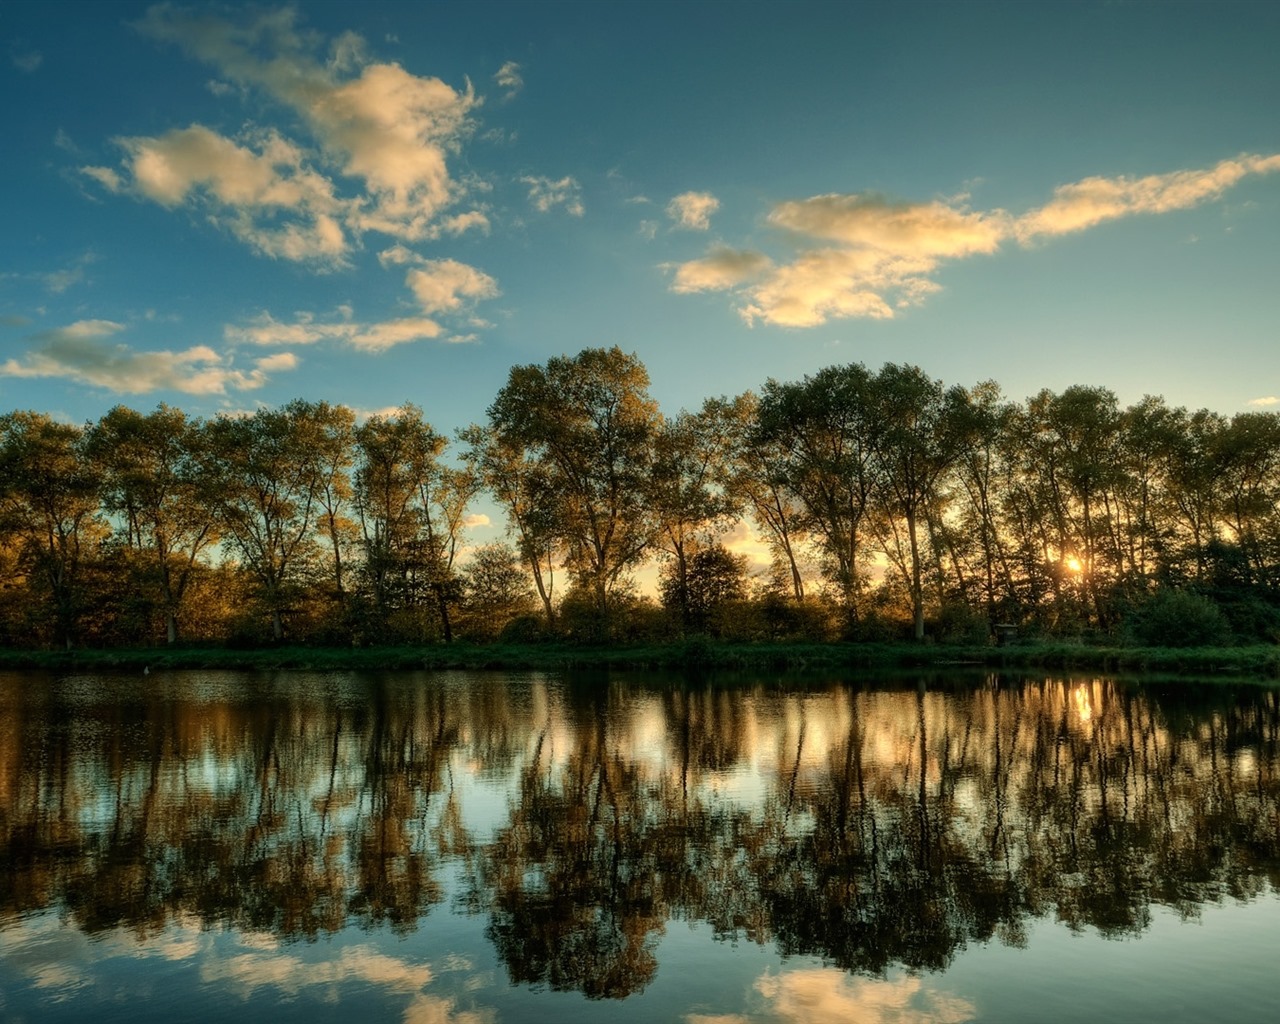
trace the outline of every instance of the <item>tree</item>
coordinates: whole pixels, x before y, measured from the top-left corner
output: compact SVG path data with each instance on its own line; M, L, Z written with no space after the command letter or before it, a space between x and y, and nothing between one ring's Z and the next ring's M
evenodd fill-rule
M862 581L858 562L864 541L861 531L874 488L880 426L872 399L872 377L862 364L826 368L798 383L766 382L748 447L758 461L767 453L772 487L782 486L800 502L805 512L803 523L817 535L826 558L828 574L837 585L851 625L858 619L858 594Z
M1012 598L1015 591L1008 550L1009 539L1001 527L998 511L998 500L1010 468L1007 439L1016 409L1013 403L1006 402L995 381L985 381L971 388L956 409L959 453L955 468L963 498L958 519L958 531L976 544L979 551L978 572L982 582L982 590L989 626L995 626L1001 600Z
M1106 628L1112 614L1106 598L1109 583L1114 582L1121 555L1113 533L1115 490L1123 479L1119 446L1120 415L1115 394L1106 388L1070 386L1057 396L1046 389L1028 401L1027 414L1031 432L1026 472L1038 487L1054 538L1052 558L1057 563L1060 599L1068 573L1078 578L1068 589L1079 587L1085 600L1081 609Z
M585 590L591 593L602 622L607 624L610 595L628 570L641 560L655 537L656 524L648 494L654 463L654 441L661 422L656 403L648 396L648 375L638 358L614 349L585 349L576 356L555 357L544 365L515 366L487 413L498 446L536 468L551 519L550 532L564 544L570 570Z
M260 597L270 616L273 639L280 641L284 635L284 613L312 565L317 549L313 534L323 473L314 449L318 406L298 399L277 410L264 409L245 417L222 417L209 423L206 465L216 494L220 525L257 584Z
M103 504L107 512L118 517L129 545L149 556L152 581L165 617L166 642L177 642L182 606L201 554L217 542L214 494L202 469L206 435L202 423L188 420L182 411L162 404L146 416L124 406L115 406L87 433L86 450L103 471Z
M346 561L357 536L356 525L349 515L352 492L350 472L354 463L355 433L355 413L344 405L332 406L325 402L315 404L310 423L313 433L311 452L317 467L318 525L329 543L333 566L332 578L334 599L340 607L346 604Z
M760 403L753 393L747 392L733 400L731 408L734 419L734 442L730 451L724 485L735 504L747 510L773 550L775 567L788 580L784 585L796 602L805 600L805 588L799 549L807 538L803 504L786 486L785 465L791 453L782 441L764 438L754 427Z
M920 542L920 524L923 519L929 527L941 520L939 483L960 455L964 435L961 414L967 400L962 388L943 389L942 382L928 378L917 366L886 364L875 379L872 388L875 418L879 426L877 492L894 540L886 545L886 553L906 570L912 605L914 638L918 641L924 638L923 557ZM899 518L906 527L906 559L894 525Z
M676 604L683 626L693 625L691 609L684 601L688 591L689 558L710 543L710 538L735 515L737 502L724 484L728 477L728 462L740 416L732 403L724 399L709 399L697 413L684 412L664 423L656 438L655 466L651 483L652 502L658 519L660 541L673 562Z
M531 457L525 449L504 442L492 426L472 425L459 433L459 439L468 446L462 455L480 486L489 491L505 511L509 533L514 534L519 554L532 576L548 629L555 626L555 567L563 557L562 542L557 532L550 481L547 466Z
M445 642L452 640L450 607L459 596L453 569L464 525L467 505L475 491L475 478L470 472L445 466L440 459L448 442L423 421L420 408L406 403L395 417L373 417L355 431L360 460L355 483L355 501L360 521L365 555L365 572L375 605L385 624L389 611L421 605L428 593L436 606Z
M683 574L678 571L678 563L672 561L660 576L659 587L663 606L680 614L686 627L718 634L716 619L726 606L746 599L747 558L733 553L718 543L699 550L690 558Z
M0 417L0 532L16 539L25 576L47 587L59 639L68 650L74 645L81 572L94 544L106 533L99 515L99 473L84 451L84 432L80 427L59 423L39 412L17 411Z
M508 544L488 544L476 549L461 571L471 632L477 638L491 640L499 636L505 626L515 618L531 614L534 608L533 593L516 552Z

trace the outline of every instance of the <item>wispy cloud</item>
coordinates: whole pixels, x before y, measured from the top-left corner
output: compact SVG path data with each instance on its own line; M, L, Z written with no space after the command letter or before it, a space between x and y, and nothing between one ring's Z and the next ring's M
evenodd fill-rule
M15 68L23 73L30 74L35 72L42 66L44 57L42 53L20 43L14 43L10 48L10 61Z
M1056 188L1052 202L1019 218L1015 226L1016 237L1024 244L1045 236L1054 236L1082 230L1107 221L1138 214L1155 214L1190 208L1217 197L1249 175L1265 174L1280 170L1280 153L1271 156L1245 155L1220 162L1210 169L1185 170L1136 178L1119 177L1115 178L1092 177Z
M519 180L528 187L528 199L535 209L545 214L555 207L562 206L571 216L582 217L585 211L581 198L581 188L576 179L567 176L556 181L548 177L526 176Z
M61 294L85 279L87 267L98 260L96 254L91 251L87 251L67 265L55 270L0 274L0 279L13 279L37 282L52 294Z
M407 266L405 282L423 314L372 322L359 322L350 306L340 306L335 314L321 319L310 312L296 313L291 321L279 321L266 311L246 325L226 325L223 336L229 343L262 346L305 346L324 341L334 341L365 352L380 352L399 345L424 340L439 340L454 344L475 341L476 334L450 334L439 319L459 318L471 327L484 324L469 315L475 303L501 294L493 278L474 267L452 260L430 260L398 244L378 255L384 267Z
M763 252L716 245L705 257L671 265L671 290L683 293L714 290L735 292L739 314L748 322L807 328L841 318L892 318L898 311L919 304L941 287L934 278L945 261L994 253L1010 240L1024 246L1124 217L1184 210L1217 198L1246 177L1280 171L1280 155L1245 155L1202 170L1185 170L1135 179L1094 177L1056 188L1049 203L1016 217L1003 209L972 210L965 195L925 202L898 201L875 193L828 194L779 203L765 218L790 248L790 255L776 262Z
M494 80L498 86L505 90L504 100L509 100L513 98L523 89L524 81L521 72L521 65L514 61L506 61L493 76Z
M1252 399L1247 402L1248 405L1258 407L1268 407L1280 405L1280 397L1276 396L1267 396Z
M324 341L336 341L365 352L381 352L400 344L438 338L445 332L438 322L425 317L406 317L377 322L362 322L347 318L320 320L310 313L302 312L292 322L280 322L265 312L244 326L229 325L224 328L224 337L229 343L262 346L305 346Z
M256 389L266 384L270 373L295 368L299 360L291 353L280 353L253 361L249 370L236 369L229 359L207 346L196 346L180 351L139 351L107 340L125 329L124 325L108 320L85 320L33 336L39 346L20 359L10 359L0 365L0 376L19 378L60 378L106 389L116 393L137 394L165 390L204 395Z
M675 226L691 230L704 231L709 229L711 215L719 209L720 203L716 197L708 192L689 191L678 195L671 199L666 208L667 215L675 222Z

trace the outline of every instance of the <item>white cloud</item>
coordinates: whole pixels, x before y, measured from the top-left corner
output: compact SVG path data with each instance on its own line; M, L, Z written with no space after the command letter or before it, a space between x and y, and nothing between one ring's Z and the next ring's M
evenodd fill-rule
M437 338L444 332L441 325L426 317L399 318L380 322L364 323L352 320L349 308L341 310L341 320L317 321L312 313L299 313L294 321L289 323L278 321L265 312L247 326L224 326L224 336L229 343L260 346L309 345L328 340L338 341L356 349L369 352L379 352L400 344Z
M673 291L680 293L730 289L760 275L771 266L771 262L764 254L749 250L737 250L718 245L710 251L706 257L677 265L672 286Z
M1008 233L1007 217L1003 212L973 213L936 201L928 203L893 202L877 194L829 195L779 204L767 217L770 223L808 237L884 252L912 256L951 257L994 252Z
M488 515L481 513L472 513L465 516L463 520L462 525L466 527L478 527L491 525L491 521Z
M81 173L97 181L110 192L120 192L124 186L123 181L118 173L110 168L98 166L84 166L79 169Z
M924 294L935 286L918 275L933 268L932 261L914 261L885 258L875 253L835 249L807 251L790 264L777 268L748 292L749 301L740 311L748 324L757 321L791 327L817 326L833 318L893 318L894 312L884 293L900 289L904 296Z
M364 351L377 352L408 342L438 338L443 332L443 328L433 320L423 317L410 317L390 320L367 325L348 340L353 347Z
M407 272L406 281L425 313L430 314L459 312L468 306L470 301L491 298L500 294L493 278L473 267L450 259L438 260L423 260L420 266Z
M528 198L532 205L540 212L545 213L557 206L563 206L570 215L580 217L584 215L584 207L580 198L581 187L575 179L567 176L556 181L546 177L525 176L519 180L529 187Z
M196 346L180 351L137 351L126 345L103 341L124 329L122 324L104 320L86 320L34 336L41 346L20 359L11 359L0 365L0 375L21 378L62 378L120 393L140 394L159 390L173 390L188 394L224 394L229 389L242 391L263 387L271 372L295 368L298 360L290 354L281 354L254 361L249 371L235 369L228 359L207 346Z
M461 316L469 326L488 326L487 322L467 315L475 301L496 297L500 292L494 279L476 268L450 259L438 260L428 259L399 244L379 252L378 259L384 267L409 266L405 281L424 314L368 323L357 321L350 305L338 305L336 318L319 319L311 312L297 312L291 322L281 322L265 311L245 326L224 326L224 336L229 343L262 346L289 345L309 345L328 340L336 341L366 352L379 352L398 345L421 340L439 339L451 343L464 343L476 340L475 334L446 336L446 330L434 317Z
M513 61L506 61L493 76L494 80L498 86L507 91L503 99L509 100L519 93L523 88L524 82L521 72L521 65Z
M667 204L666 211L677 227L693 230L704 231L708 230L710 225L710 216L721 206L719 201L712 193L689 191L676 196Z
M422 262L425 258L402 245L397 244L379 253L378 260L384 268L394 265L400 266Z
M813 327L838 318L890 318L941 289L934 276L945 261L996 252L1009 239L1022 244L1080 230L1120 217L1178 211L1215 199L1247 176L1280 171L1280 154L1267 156L1244 155L1203 170L1185 170L1135 179L1094 177L1056 188L1052 201L1017 218L1002 209L975 211L968 208L966 195L926 202L894 201L873 193L829 194L779 203L766 215L768 224L785 232L794 254L776 264L761 252L718 246L702 259L676 264L670 290L681 293L715 290L736 292L739 314L749 323L760 322L791 327Z
M193 57L216 68L222 82L262 91L300 115L321 151L359 189L341 205L342 218L334 216L333 227L357 233L372 230L411 240L432 237L439 214L460 198L464 188L448 173L448 158L470 132L469 112L478 102L470 85L459 92L437 78L414 75L397 64L370 62L361 38L347 32L333 44L331 60L323 64L314 57L314 36L296 28L297 9L287 8L230 19L208 12L161 5L151 8L138 26L155 39L177 44ZM138 187L152 198L171 205L186 198L194 172L146 176L146 167ZM336 187L313 169L305 171L321 194L335 195ZM286 178L300 178L305 173L300 164ZM235 180L245 180L251 167L245 166ZM224 182L204 180L214 191ZM262 250L255 235L245 238Z
M331 181L305 166L305 153L275 132L259 133L244 146L197 124L159 136L117 139L125 152L130 189L170 209L190 200L206 207L210 220L222 225L261 254L290 260L341 264L348 245L340 220L348 217L352 206L335 198ZM83 167L82 171L116 192L124 187L121 177L105 168Z
M1270 173L1280 170L1280 154L1265 156L1244 154L1234 159L1221 161L1212 168L1150 175L1138 179L1093 177L1058 187L1050 203L1019 218L1015 227L1018 240L1024 244L1043 236L1054 236L1082 230L1106 221L1137 214L1154 214L1189 208L1214 199L1249 175Z
M1265 407L1280 405L1280 397L1274 396L1266 396L1249 400L1247 404L1252 406Z

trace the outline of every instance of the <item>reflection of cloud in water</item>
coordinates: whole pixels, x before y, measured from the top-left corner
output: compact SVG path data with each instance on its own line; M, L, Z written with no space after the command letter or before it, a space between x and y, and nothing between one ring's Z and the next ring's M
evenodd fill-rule
M850 977L843 971L832 968L814 968L762 975L753 987L767 1002L762 1012L749 1014L685 1014L685 1024L847 1024L963 1024L975 1016L976 1008L965 999L942 992L926 989L919 978L907 976L892 981Z
M829 968L815 968L761 976L754 987L770 1004L771 1014L781 1021L808 1024L845 1024L851 1020L866 1024L962 1024L975 1016L976 1008L966 1000L943 992L926 990L919 978L907 976L896 980L879 980L850 977L840 970Z
M215 935L192 919L181 919L160 933L141 937L123 928L90 939L81 933L65 929L55 915L41 915L0 928L0 981L17 976L45 994L43 999L63 1003L85 991L117 986L119 980L111 965L120 958L189 961L199 957L199 981L248 1002L260 989L270 988L289 999L306 993L329 1001L337 999L343 986L364 984L410 999L403 1016L404 1024L496 1024L492 1009L458 1010L454 998L429 994L423 991L437 976L430 965L405 961L385 954L370 945L351 945L324 962L312 962L282 951L279 941L263 933L237 933L232 954L220 954ZM470 974L475 968L467 957L452 955L441 960L439 971ZM463 988L473 992L476 987L464 982Z
M492 1009L460 1011L455 1010L454 999L420 994L415 997L406 1010L403 1017L404 1024L494 1024L496 1017Z
M429 965L409 963L380 953L365 945L344 949L336 959L321 963L307 962L298 957L280 953L246 953L224 960L209 958L202 963L200 972L202 982L227 985L247 1000L259 987L272 986L293 997L304 989L363 981L395 992L416 993L432 981L433 974Z

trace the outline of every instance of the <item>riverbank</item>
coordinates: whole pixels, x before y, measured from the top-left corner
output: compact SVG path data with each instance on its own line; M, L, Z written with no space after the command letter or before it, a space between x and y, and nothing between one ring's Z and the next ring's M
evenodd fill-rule
M167 669L328 670L454 669L565 670L589 668L640 669L827 669L984 667L993 669L1042 668L1079 671L1134 672L1204 677L1280 679L1280 645L1216 648L1160 648L1104 647L1065 643L1018 643L1003 647L965 647L905 644L721 644L701 638L676 643L630 647L589 647L564 644L423 646L352 648L286 647L254 649L184 646L169 648L50 651L0 650L0 669L159 671Z

